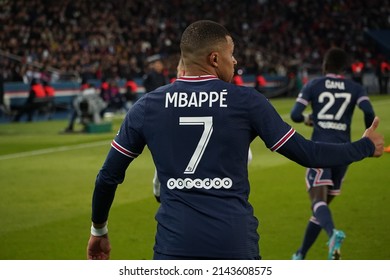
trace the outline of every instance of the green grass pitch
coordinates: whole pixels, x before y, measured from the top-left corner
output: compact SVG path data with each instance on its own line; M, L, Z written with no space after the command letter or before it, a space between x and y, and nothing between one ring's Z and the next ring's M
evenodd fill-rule
M66 126L67 120L23 123L0 124L0 260L81 260L86 258L86 247L89 236L91 197L96 175L103 161L122 119L116 118L114 122L114 129L111 133L63 135L58 133ZM281 260L290 259L292 254L299 246L310 214L310 205L304 182L304 168L265 148L261 139L257 139L252 143L253 159L248 169L252 188L250 199L260 223L259 229L261 254L264 260ZM336 227L344 230L347 236L341 252L344 260L390 260L390 226L389 222L390 202L390 154L385 153L380 159L372 158L351 165L342 188L342 194L331 205ZM112 248L111 258L116 260L151 259L156 225L154 215L158 207L153 196L151 185L154 169L149 151L145 149L144 153L132 163L127 172L125 182L119 186L110 215L109 231ZM381 120L378 130L386 136L386 144L390 146L390 96L371 96L375 111ZM286 98L270 100L283 118L302 134L309 138L311 130L302 124L293 124L289 118L289 112L295 100ZM326 259L326 236L323 231L308 255L308 259ZM353 126L353 140L360 138L364 130L362 112L356 108Z

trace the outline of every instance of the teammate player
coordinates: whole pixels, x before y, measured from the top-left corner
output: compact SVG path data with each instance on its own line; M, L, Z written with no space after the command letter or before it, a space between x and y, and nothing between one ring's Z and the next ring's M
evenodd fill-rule
M375 117L374 111L364 88L359 84L342 76L348 65L348 55L343 49L333 48L326 53L323 63L323 70L324 76L312 80L302 89L291 112L291 119L296 122L303 122L307 125L314 126L312 141L340 143L347 143L351 141L351 123L354 110L356 105L363 111L366 129L370 126ZM308 251L317 238L323 228L329 237L328 248L328 259L340 259L340 247L345 235L343 231L335 229L329 205L335 196L340 194L341 184L347 170L348 166L344 165L330 168L308 168L306 174L306 183L310 199L313 214L308 223L302 245L294 255L292 259L304 259ZM312 115L303 115L305 108L311 103Z
M123 182L128 165L141 154L146 144L151 152L161 184L160 197L161 203L156 215L157 227L154 249L154 259L260 259L258 223L248 199L250 191L247 168L249 144L259 135L267 147L305 166L323 167L346 164L372 156L380 156L383 152L383 137L375 131L379 121L375 120L372 126L366 130L361 139L353 143L339 144L316 143L305 139L283 120L265 97L252 88L236 86L230 82L233 76L236 61L233 55L234 43L231 36L223 26L212 21L201 20L189 25L182 34L180 48L186 74L175 82L159 88L143 96L128 112L118 134L112 142L110 151L96 179L92 203L92 225L87 251L87 259L108 259L111 248L108 237L107 221L117 185Z

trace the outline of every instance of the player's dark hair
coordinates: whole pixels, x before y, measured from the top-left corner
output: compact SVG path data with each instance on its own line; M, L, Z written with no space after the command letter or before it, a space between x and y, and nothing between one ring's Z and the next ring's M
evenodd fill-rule
M193 23L188 26L183 33L181 39L180 46L182 53L194 53L205 50L205 48L216 47L220 42L226 43L226 36L230 36L230 34L225 27L213 21L207 20L201 20Z
M323 64L323 68L324 72L329 73L340 73L342 72L348 67L349 63L349 57L348 55L343 49L334 47L328 50L325 55Z

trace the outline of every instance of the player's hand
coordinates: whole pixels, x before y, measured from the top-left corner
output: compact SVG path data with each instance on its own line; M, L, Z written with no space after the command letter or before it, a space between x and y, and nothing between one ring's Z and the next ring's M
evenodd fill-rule
M111 246L108 237L107 233L106 235L100 236L95 236L91 235L88 243L87 252L87 259L90 260L108 260L110 256Z
M375 147L375 150L373 155L371 156L375 157L379 157L383 154L384 150L384 136L375 131L376 130L379 124L379 118L377 117L375 117L373 122L371 126L367 129L365 131L363 135L363 137L366 137L370 139L373 143Z
M312 115L310 114L308 115L304 115L304 124L308 126L313 126L313 124Z

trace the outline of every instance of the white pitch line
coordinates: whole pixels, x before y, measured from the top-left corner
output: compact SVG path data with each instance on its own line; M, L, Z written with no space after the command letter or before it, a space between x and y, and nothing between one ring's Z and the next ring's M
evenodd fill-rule
M25 152L10 154L0 156L0 160L3 160L20 158L39 155L48 154L52 153L68 151L80 149L87 148L95 147L105 145L109 145L110 141L104 140L106 141L100 141L96 142L86 143L76 145L72 145L56 147L46 149L36 150Z

